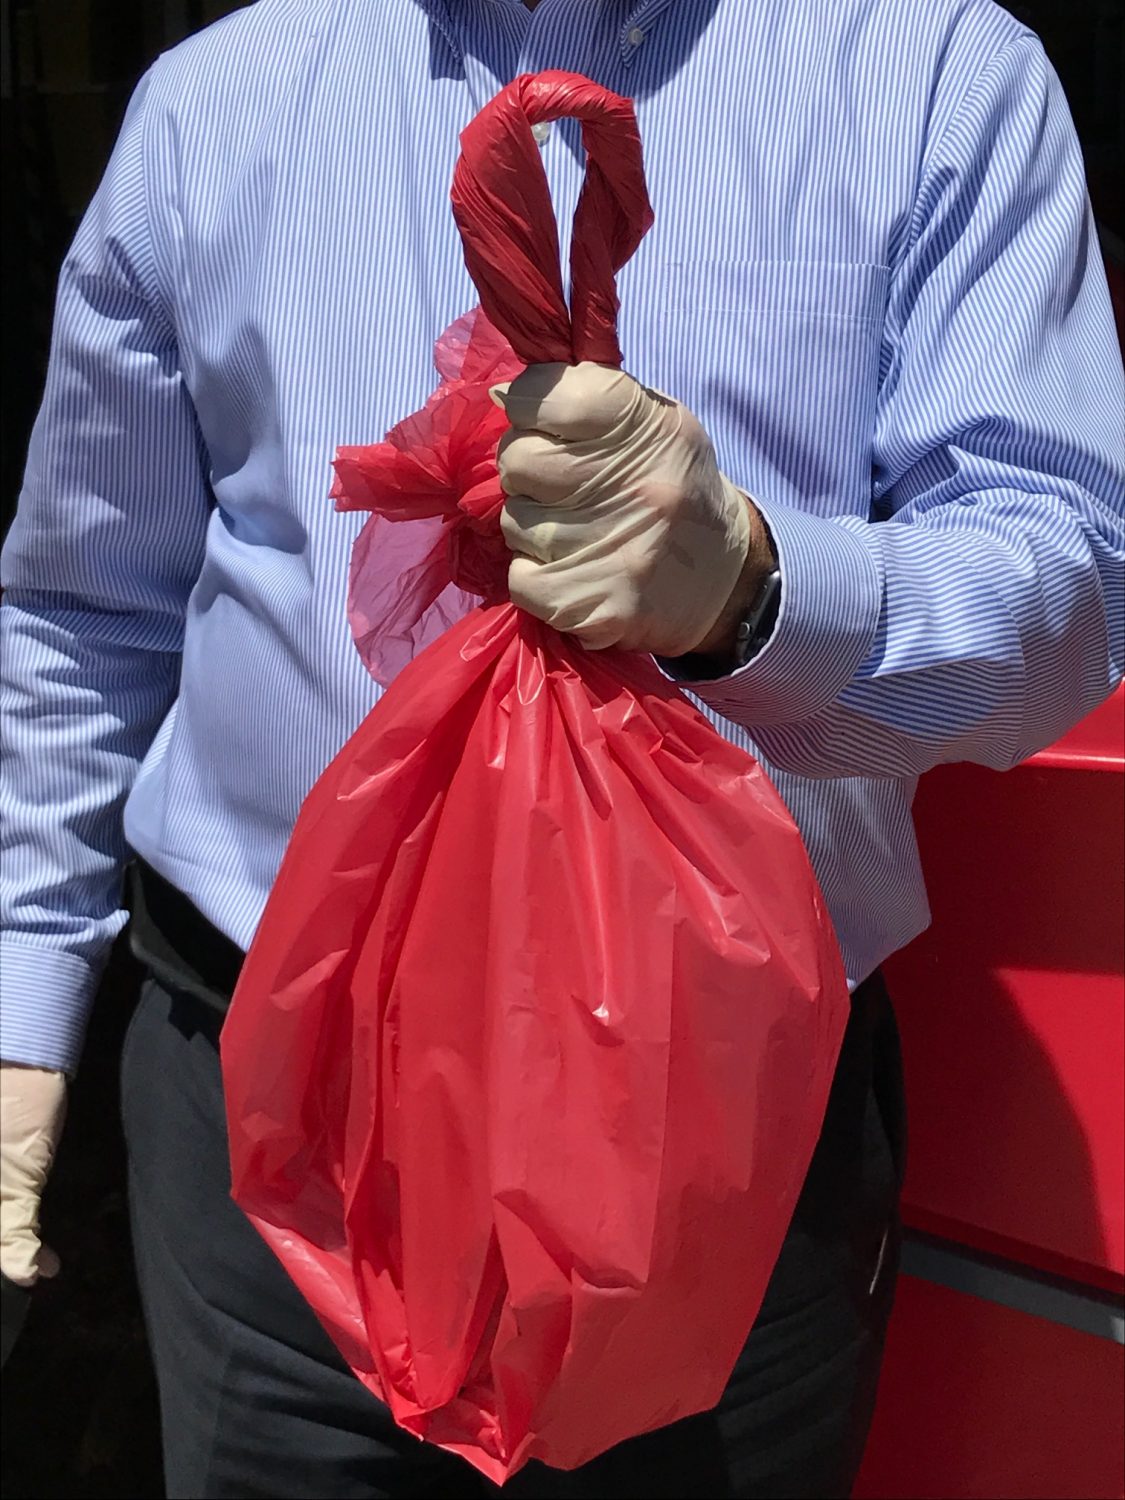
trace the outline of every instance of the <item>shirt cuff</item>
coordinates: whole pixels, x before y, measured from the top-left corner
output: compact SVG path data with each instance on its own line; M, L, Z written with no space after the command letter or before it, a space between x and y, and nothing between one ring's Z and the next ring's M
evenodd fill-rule
M6 940L0 946L0 1060L74 1074L77 1069L89 1016L100 977L84 960L70 953Z
M657 661L662 673L722 715L742 724L785 724L810 719L839 697L871 650L879 624L883 594L882 566L878 549L865 546L864 534L872 524L858 518L828 520L781 504L763 504L754 497L775 545L781 579L780 605L774 631L757 655L745 666L720 677L692 677L694 657Z

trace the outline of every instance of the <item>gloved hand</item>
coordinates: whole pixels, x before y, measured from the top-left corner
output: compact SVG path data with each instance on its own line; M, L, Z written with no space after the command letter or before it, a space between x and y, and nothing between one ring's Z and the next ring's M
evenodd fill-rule
M573 634L590 650L614 646L666 656L721 650L773 561L766 526L749 500L719 471L713 445L692 413L673 399L648 389L623 372L592 363L536 365L492 393L512 423L497 449L500 480L508 498L501 519L503 534L514 555L508 578L512 601L554 628Z
M57 1273L60 1264L54 1252L39 1242L39 1203L65 1119L67 1080L62 1073L4 1062L0 1066L0 1269L13 1283L31 1287L39 1276L50 1277Z

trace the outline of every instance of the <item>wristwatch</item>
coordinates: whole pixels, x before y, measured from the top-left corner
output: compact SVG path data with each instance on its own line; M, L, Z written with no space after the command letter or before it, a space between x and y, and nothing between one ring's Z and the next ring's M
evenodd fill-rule
M761 581L751 602L737 624L734 645L730 654L721 658L690 653L674 658L657 658L661 669L674 681L709 681L724 677L748 664L766 643L776 624L781 596L781 573L775 565Z
M776 624L781 598L781 573L775 566L763 579L751 603L738 623L732 655L733 669L737 670L745 666L758 654L769 638Z

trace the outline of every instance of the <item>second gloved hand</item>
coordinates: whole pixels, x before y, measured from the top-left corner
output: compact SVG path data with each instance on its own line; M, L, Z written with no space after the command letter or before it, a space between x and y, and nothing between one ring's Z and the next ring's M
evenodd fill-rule
M721 648L723 613L754 583L755 567L770 568L765 526L749 501L719 470L711 442L692 413L675 401L648 389L623 372L592 363L536 365L494 394L513 426L498 448L501 485L509 497L502 516L503 534L514 555L508 578L513 602L558 630L571 633L591 650L614 646L671 657Z
M39 1276L51 1277L58 1271L58 1260L53 1251L41 1244L39 1236L39 1204L52 1164L65 1117L67 1097L67 1078L58 1072L3 1062L0 1066L0 1271L18 1286L32 1286Z

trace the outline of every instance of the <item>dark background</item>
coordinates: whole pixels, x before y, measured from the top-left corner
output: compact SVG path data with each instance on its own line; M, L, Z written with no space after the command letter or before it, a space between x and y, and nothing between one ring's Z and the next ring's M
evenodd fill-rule
M132 1274L125 1207L123 1150L117 1114L116 1060L139 980L135 965L119 943L99 994L82 1072L71 1093L70 1117L45 1208L45 1233L64 1259L61 1278L40 1288L27 1326L5 1372L0 1484L6 1497L142 1497L162 1494L155 1395ZM3 360L0 531L5 530L17 497L27 440L43 385L57 269L111 150L127 98L139 74L158 53L196 29L239 7L235 0L2 0L2 272ZM1039 33L1065 86L1086 157L1090 187L1121 327L1125 294L1125 101L1122 0L1039 0L1008 7Z

